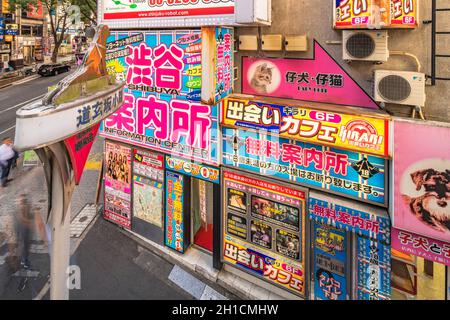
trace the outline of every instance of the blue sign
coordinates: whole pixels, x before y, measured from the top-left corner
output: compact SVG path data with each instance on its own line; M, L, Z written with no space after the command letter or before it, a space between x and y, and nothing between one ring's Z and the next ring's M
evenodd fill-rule
M295 182L310 187L372 203L380 205L386 205L387 197L386 185L387 171L387 161L381 158L355 152L290 140L262 132L254 132L243 130L223 128L223 164L236 167L268 176L273 176L291 182ZM360 169L368 166L374 168L375 174L368 179Z
M358 236L357 243L357 296L358 300L390 300L391 296L391 249L390 242L386 243L362 236Z
M185 252L184 251L184 180L182 175L168 171L166 174L166 203L165 226L165 245L181 253Z
M316 223L314 226L314 290L315 300L347 300L347 281L346 277L347 273L347 233L342 230Z

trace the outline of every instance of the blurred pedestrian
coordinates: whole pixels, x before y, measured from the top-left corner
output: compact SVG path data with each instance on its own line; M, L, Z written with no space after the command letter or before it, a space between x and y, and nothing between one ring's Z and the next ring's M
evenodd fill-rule
M13 146L13 142L11 138L7 137L2 140L2 144L0 146L0 171L1 169L0 183L1 187L6 187L6 184L13 179L8 179L10 172L11 168L16 162L20 154L15 150Z

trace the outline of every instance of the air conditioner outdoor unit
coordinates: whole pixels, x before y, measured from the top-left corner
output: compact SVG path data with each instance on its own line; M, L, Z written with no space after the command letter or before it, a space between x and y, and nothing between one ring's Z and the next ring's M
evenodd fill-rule
M375 73L375 88L374 92L375 100L379 102L393 103L395 104L415 106L424 106L426 98L425 89L426 76L422 73L399 71L377 70Z
M388 34L386 30L357 30L353 31L347 30L343 30L343 60L375 61L380 62L385 62L389 59L388 40Z

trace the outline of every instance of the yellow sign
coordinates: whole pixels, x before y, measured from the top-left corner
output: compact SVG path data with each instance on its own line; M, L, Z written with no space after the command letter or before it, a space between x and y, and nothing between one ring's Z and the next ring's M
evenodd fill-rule
M5 35L5 42L12 42L13 40L13 36L11 35Z
M3 14L8 13L10 13L10 7L9 0L2 0L2 12Z
M232 98L226 98L222 104L222 124L226 126L245 128L256 130L263 130L290 139L364 153L389 158L389 121L387 117L377 114L359 115L345 114L340 112L316 109L303 106L280 105L271 103L266 103L262 100L247 100Z

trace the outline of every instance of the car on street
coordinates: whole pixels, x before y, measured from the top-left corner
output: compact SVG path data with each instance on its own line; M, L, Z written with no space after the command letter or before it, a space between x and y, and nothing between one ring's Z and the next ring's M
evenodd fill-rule
M37 73L42 76L55 76L62 73L70 71L71 67L68 65L56 63L57 64L44 64L40 66Z

